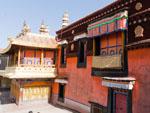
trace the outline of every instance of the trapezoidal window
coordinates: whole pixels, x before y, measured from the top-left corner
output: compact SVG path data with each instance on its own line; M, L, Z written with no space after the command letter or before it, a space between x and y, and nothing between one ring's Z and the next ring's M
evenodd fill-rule
M124 40L122 34L124 33L120 32L114 32L114 33L107 35L106 35L99 37L95 38L95 56L99 56L99 55L103 56L107 56L107 55L109 56L119 54L123 54L123 48L124 42L123 44Z
M61 50L61 66L66 66L66 48L67 50L66 45L62 45Z
M78 53L78 67L86 67L86 52L87 44L85 40L79 40L79 44Z

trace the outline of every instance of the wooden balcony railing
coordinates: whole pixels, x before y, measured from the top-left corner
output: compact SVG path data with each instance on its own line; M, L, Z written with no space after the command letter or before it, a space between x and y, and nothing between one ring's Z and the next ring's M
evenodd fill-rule
M43 61L42 59L43 62L41 62L41 58L37 58L27 57L23 57L25 58L20 59L20 64L18 65L18 62L14 63L16 64L11 64L8 66L17 66L17 65L20 66L27 66L31 67L32 66L36 66L43 67L41 66L48 67L55 67L55 66L54 62L52 58L43 58Z
M52 66L50 67L36 66L37 67L29 66L24 65L26 64L21 64L21 66L16 66L6 67L4 77L11 78L17 78L15 79L20 78L24 79L29 78L52 78L56 77L56 68Z

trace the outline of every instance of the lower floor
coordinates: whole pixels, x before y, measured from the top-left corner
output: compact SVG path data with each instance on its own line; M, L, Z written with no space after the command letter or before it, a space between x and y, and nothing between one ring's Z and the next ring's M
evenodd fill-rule
M107 94L105 98L107 98L107 100L106 105L101 104L102 102L102 100L98 101L95 99L90 97L92 94L92 92L91 92L87 102L83 102L82 99L88 97L88 94L83 95L80 99L79 96L74 96L74 98L72 98L74 94L72 94L68 95L68 92L73 92L70 90L75 90L68 87L69 83L67 80L63 79L56 79L53 85L53 91L52 100L53 104L58 104L78 111L82 113L132 113L132 90L134 83L135 79L134 78L130 78L126 77L128 78L110 78L104 79L100 82L99 83L99 87L103 87L107 88ZM84 92L86 89L85 87L82 92L78 92L80 93ZM100 95L99 98L102 98ZM101 94L103 92L102 90ZM93 94L96 95L96 94L97 93Z
M28 79L24 80L18 79L19 80L13 79L11 83L11 89L10 93L11 97L15 99L16 100L16 104L21 104L35 102L46 102L50 101L51 95L51 80L49 79Z

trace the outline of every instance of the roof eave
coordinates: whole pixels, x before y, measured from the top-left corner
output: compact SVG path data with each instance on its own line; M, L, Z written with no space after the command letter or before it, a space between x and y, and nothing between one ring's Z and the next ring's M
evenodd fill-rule
M116 4L122 0L118 0L108 5L103 8L96 11L82 18L81 18L78 20L69 25L64 28L60 29L61 30L56 31L56 34L58 34L63 31L67 30L68 28L73 26L79 23L85 19L89 18L102 11L106 10L107 8L112 6Z

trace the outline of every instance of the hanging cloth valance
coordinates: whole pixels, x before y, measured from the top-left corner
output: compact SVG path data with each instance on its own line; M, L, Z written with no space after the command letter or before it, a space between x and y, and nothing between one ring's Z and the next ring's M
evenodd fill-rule
M103 19L97 22L93 23L88 26L88 37L91 37L101 35L108 33L114 32L115 31L127 29L127 23L128 13L129 12L126 11L118 13L113 16Z

